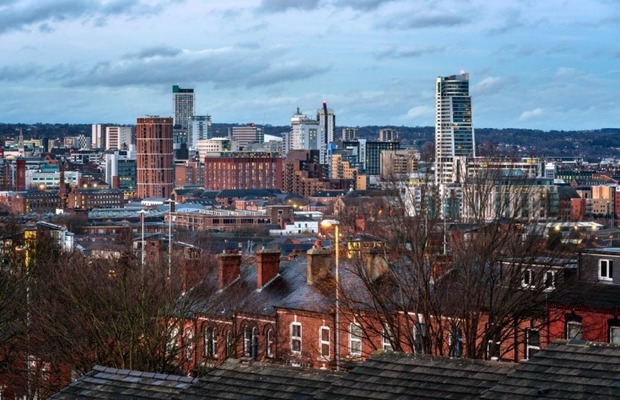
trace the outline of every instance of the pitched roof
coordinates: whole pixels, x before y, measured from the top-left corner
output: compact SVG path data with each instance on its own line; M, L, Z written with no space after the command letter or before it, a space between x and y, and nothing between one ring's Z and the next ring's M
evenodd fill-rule
M206 376L201 378L191 386L181 391L175 398L187 400L210 399L244 399L248 400L257 399L313 399L316 394L338 378L339 374L326 371L277 366L261 363L242 364L237 360L228 360L223 364L209 372Z
M571 285L568 289L561 293L549 302L558 306L566 306L570 308L581 307L590 309L595 308L616 311L620 309L620 285L610 284L595 282L585 282L579 281L578 284Z
M541 398L570 399L603 399L620 398L620 346L615 345L577 341L561 341L549 345L544 351L539 352L533 357L501 381L483 396L484 399L537 399Z
M113 399L117 400L132 399L170 399L195 382L196 378L137 371L96 366L89 373L54 395L50 399L64 400L91 399Z
M411 355L387 352L377 354L358 366L315 397L317 399L446 399L474 399L493 386L515 368L517 364L476 360L454 359L420 355Z
M308 285L306 276L307 270L306 257L299 257L291 261L281 263L278 275L261 289L257 291L257 269L256 264L242 266L239 278L221 291L217 291L202 300L200 304L194 311L200 313L224 316L231 312L240 311L247 313L261 315L275 315L275 306L297 309L305 309L309 311L328 311L332 306L332 301L324 296L316 285Z

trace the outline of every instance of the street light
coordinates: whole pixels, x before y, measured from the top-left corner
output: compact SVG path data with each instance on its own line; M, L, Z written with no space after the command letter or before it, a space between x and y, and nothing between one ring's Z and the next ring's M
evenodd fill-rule
M336 287L335 314L336 335L335 340L335 349L336 371L340 371L340 311L339 307L340 293L339 270L339 221L334 219L326 219L321 221L321 226L325 228L334 227L335 244L335 275Z
M144 269L145 261L145 235L144 230L145 210L141 210L139 211L141 223L141 260L142 270Z
M170 279L171 273L171 268L172 246L172 209L174 200L170 198L171 199L168 199L169 210L168 239L168 276Z

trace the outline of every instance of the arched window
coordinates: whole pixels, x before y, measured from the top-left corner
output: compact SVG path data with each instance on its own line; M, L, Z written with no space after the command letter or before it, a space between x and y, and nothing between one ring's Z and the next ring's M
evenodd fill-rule
M225 331L225 356L226 358L234 356L233 355L233 346L232 335L230 330Z
M213 327L208 327L205 331L204 346L205 344L205 356L208 358L215 359L218 357L217 350L217 328Z
M169 354L172 354L177 352L178 348L178 343L179 327L175 326L171 328L167 341L166 349Z
M185 336L186 352L186 358L187 360L191 360L193 353L194 346L193 339L193 331L191 328L186 330Z
M252 336L252 328L246 325L243 329L243 354L246 358L247 357L251 356Z
M268 358L272 358L275 356L274 345L274 332L272 328L268 328L266 332L266 357Z

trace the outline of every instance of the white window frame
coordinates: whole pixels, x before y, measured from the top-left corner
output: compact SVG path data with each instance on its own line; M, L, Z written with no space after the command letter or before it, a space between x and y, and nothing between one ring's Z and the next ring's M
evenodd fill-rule
M413 333L415 352L417 354L425 354L426 352L424 343L424 339L426 336L426 324L418 322L414 324L413 329Z
M555 289L555 271L551 270L545 271L544 278L544 279L542 283L544 286L544 290L547 291L551 291ZM549 274L551 277L551 285L547 285L547 281Z
M186 358L187 360L191 360L194 352L194 336L193 331L191 328L186 330L185 336L186 348Z
M609 282L613 281L613 260L609 259L599 259L598 264L598 277L600 281L609 281ZM603 266L605 266L605 273L603 273Z
M243 344L242 348L243 352L243 356L248 357L250 356L251 350L251 329L250 327L246 325L243 329Z
M297 354L301 354L302 350L302 327L301 323L297 322L293 322L290 326L290 348L292 353ZM294 332L297 327L299 332ZM296 346L293 344L295 343L299 344ZM298 349L294 348L298 347Z
M522 270L521 284L522 288L535 288L535 284L533 283L534 275L533 271L529 268Z
M205 355L207 358L216 359L218 358L217 349L217 328L213 327L207 327L205 330Z
M355 357L360 357L362 354L362 336L363 332L360 324L356 322L350 324L349 329L349 352L350 356ZM359 329L359 334L353 332L354 329Z
M540 351L540 330L535 328L527 328L525 332L526 338L526 351L525 358L529 360L532 356L533 354L529 353L533 350L537 352ZM534 345L530 343L531 333L533 332L537 332L538 336L538 345Z
M274 344L273 334L273 329L269 328L266 333L266 356L269 358L273 358L274 356L273 348Z
M319 355L322 360L330 360L331 352L331 343L330 328L326 326L321 326L319 329ZM323 351L325 346L327 346L327 354ZM324 335L325 331L327 336L327 340L324 339Z
M620 326L610 326L609 329L609 342L613 344L620 344Z
M583 326L581 322L577 321L567 321L566 324L566 339L570 340L573 339L578 340L582 340L583 334ZM578 336L580 337L569 337L571 336L570 332L577 328L578 328Z
M175 326L171 328L170 332L170 336L168 337L167 346L166 346L168 353L176 353L178 350L178 343L179 327Z
M388 326L383 330L382 339L382 347L383 351L393 351L393 347L391 343L390 338L394 338Z

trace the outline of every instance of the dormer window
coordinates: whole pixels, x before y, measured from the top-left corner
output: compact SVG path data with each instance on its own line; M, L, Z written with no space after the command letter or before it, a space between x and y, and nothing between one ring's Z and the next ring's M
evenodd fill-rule
M606 259L603 259L599 260L599 280L602 281L613 281L613 261L611 260Z

